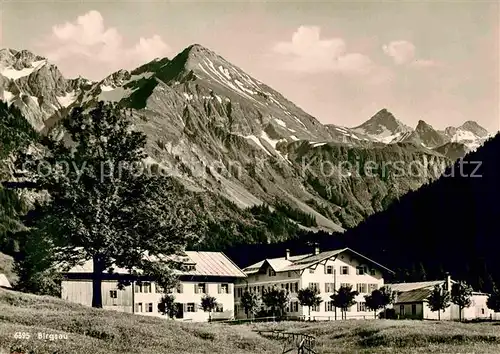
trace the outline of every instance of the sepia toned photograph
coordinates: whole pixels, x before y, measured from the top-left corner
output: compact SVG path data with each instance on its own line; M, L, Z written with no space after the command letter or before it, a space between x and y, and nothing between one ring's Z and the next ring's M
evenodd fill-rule
M496 0L334 0L312 1L282 0L0 0L0 354L336 354L381 353L500 354L500 64L500 2Z

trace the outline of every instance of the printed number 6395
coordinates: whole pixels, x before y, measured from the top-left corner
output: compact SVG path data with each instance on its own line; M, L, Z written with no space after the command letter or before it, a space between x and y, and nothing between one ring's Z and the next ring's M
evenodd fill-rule
M17 332L14 334L14 338L17 339L30 339L31 335L30 333L26 332Z

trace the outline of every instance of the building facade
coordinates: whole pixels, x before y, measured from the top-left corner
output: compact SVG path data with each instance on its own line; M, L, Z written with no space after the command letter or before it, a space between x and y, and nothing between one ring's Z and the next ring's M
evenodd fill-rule
M207 321L210 315L212 319L217 320L230 319L234 318L234 282L247 276L226 256L220 252L195 252L187 251L184 261L188 270L177 274L179 281L175 289L163 289L151 279L143 278L136 279L129 276L127 271L123 269L115 269L114 274L104 273L101 292L103 308L113 310L148 316L166 317L158 311L158 303L165 294L174 295L177 308L176 319L187 321ZM75 267L68 272L63 274L64 278L62 282L62 298L68 301L90 306L92 302L92 260ZM213 313L209 314L201 309L201 299L206 294L216 298L217 308ZM130 284L121 289L117 286L121 280L130 280Z
M359 294L355 299L357 303L346 312L346 318L373 318L375 313L366 308L364 296L384 285L384 274L392 271L370 259L348 248L333 251L321 252L317 246L312 254L295 255L291 256L288 249L283 258L265 259L243 269L247 277L239 279L235 286L235 310L237 318L247 318L240 301L242 294L246 291L260 295L265 291L275 287L286 290L289 295L289 302L286 308L286 315L292 317L309 318L309 308L300 305L297 296L298 290L310 287L317 288L323 301L319 306L311 308L310 317L315 320L332 320L341 318L341 312L333 306L330 296L343 285L347 284L351 285L353 290L357 290Z
M440 318L442 320L459 320L460 316L459 309L457 305L451 303L449 307L439 313L430 309L427 300L433 289L437 285L441 286L446 291L450 291L453 283L456 283L448 275L445 279L433 281L407 283L387 284L396 294L395 301L393 307L398 317L404 319L425 319L436 320ZM471 298L471 306L463 309L462 310L461 318L465 320L497 318L496 314L487 307L487 300L489 295L481 292L473 292Z

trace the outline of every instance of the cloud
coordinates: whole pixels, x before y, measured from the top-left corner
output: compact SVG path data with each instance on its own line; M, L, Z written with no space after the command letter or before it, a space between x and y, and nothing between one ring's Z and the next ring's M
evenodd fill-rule
M80 68L87 72L96 72L91 69L99 66L101 72L110 72L124 68L129 69L156 58L165 56L170 52L170 48L158 34L148 38L141 37L137 43L127 46L124 41L122 36L116 28L105 26L104 17L97 11L93 10L77 17L75 21L53 26L50 35L46 38L40 44L49 60L64 66L72 62L79 63Z
M320 36L321 29L317 26L300 26L292 35L291 41L281 42L276 43L273 48L274 52L285 57L285 61L283 68L293 71L309 73L332 72L359 74L367 74L373 70L374 65L370 58L360 53L348 53L345 41L341 38L336 38L322 39Z
M408 65L413 67L422 68L435 67L440 65L439 63L433 60L425 59L416 59L416 48L414 44L408 41L402 40L398 40L396 41L392 41L388 44L382 46L382 48L385 54L392 58L395 64L400 65Z
M393 41L388 44L383 46L383 50L386 55L390 56L394 60L395 64L401 65L410 62L414 59L415 55L415 46L410 42L401 40L399 41Z

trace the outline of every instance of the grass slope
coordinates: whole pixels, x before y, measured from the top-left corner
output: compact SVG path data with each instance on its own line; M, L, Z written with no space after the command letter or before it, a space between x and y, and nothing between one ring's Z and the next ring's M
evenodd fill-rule
M261 337L252 330L257 329L281 329L311 334L317 337L316 351L320 354L342 353L500 353L500 326L494 323L466 324L444 322L357 320L322 323L287 322L274 324L236 325L189 323L182 323L155 318L94 309L52 298L25 294L0 289L0 353L15 351L22 353L93 353L149 353L187 354L220 353L242 354L259 353L281 353L282 348L279 342ZM67 335L67 339L53 340L41 340L36 337L38 332ZM26 332L31 334L31 339L14 339L15 332Z

